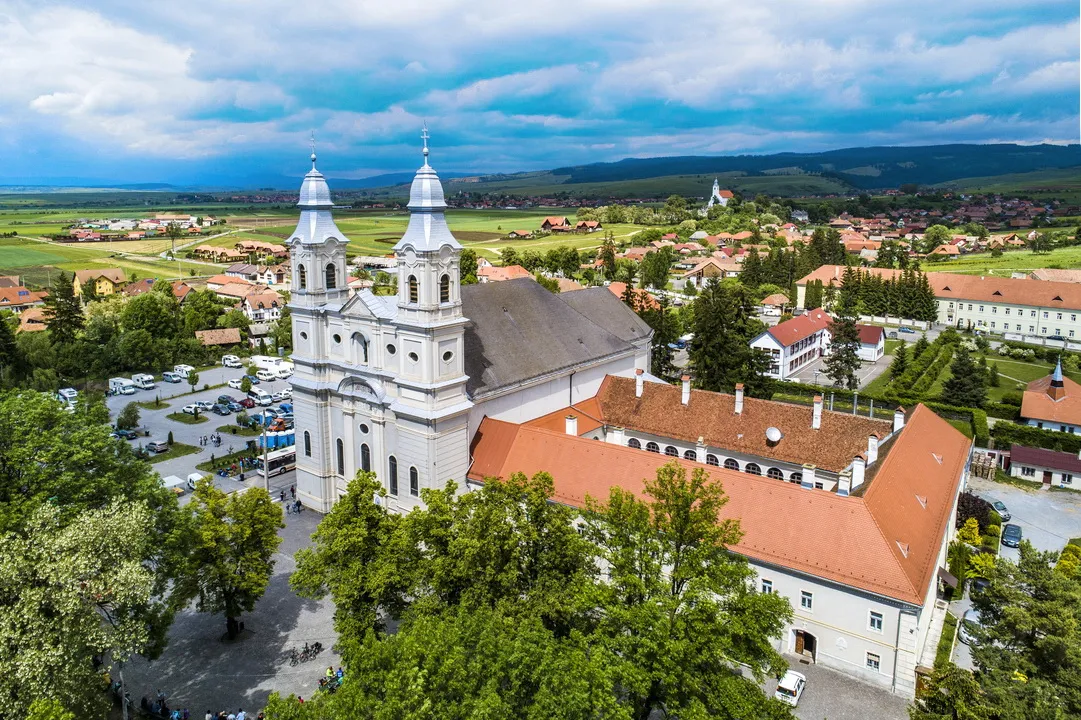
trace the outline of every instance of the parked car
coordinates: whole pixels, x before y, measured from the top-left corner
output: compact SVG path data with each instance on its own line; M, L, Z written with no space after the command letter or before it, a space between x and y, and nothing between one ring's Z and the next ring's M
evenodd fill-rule
M1022 539L1022 528L1015 524L1005 524L1002 529L1001 543L1007 547L1018 548Z
M238 404L242 406L242 408L249 409L255 407L256 403L251 397L245 397L240 400Z
M292 399L292 392L291 387L287 387L281 390L281 394L284 399Z
M181 383L183 379L179 374L171 371L167 371L162 374L162 378L163 382L174 383Z
M971 597L984 591L990 584L988 579L980 577L970 578L968 582L969 586L969 593Z
M916 331L912 328L903 326L899 328L899 332L901 333L910 334L915 334Z
M897 339L898 335L899 334L895 331L891 331L887 333L887 337L891 339Z
M215 403L210 401L197 401L196 403L202 410L209 411L214 407Z
M219 395L216 402L219 404L227 405L236 402L236 398L230 395L222 394L224 395Z
M182 412L187 414L196 415L203 409L197 404L190 404L182 407Z
M284 398L281 392L275 392L271 394L271 402L281 402Z
M801 696L806 686L806 677L801 673L791 670L787 670L785 674L781 679L775 692L775 698L786 704L795 707L798 703Z
M227 354L222 357L221 362L222 366L232 368L238 368L243 366L239 357L231 354Z
M971 645L974 639L971 633L972 627L981 625L979 612L974 608L970 608L964 612L958 627L958 639L966 645Z
M279 411L284 414L292 414L293 410L293 405L289 402L282 402L279 406Z
M217 403L219 404L215 404L211 407L211 411L220 416L226 416L230 414L230 410L227 404Z
M231 379L227 382L227 386L232 389L236 389L240 390L242 383L242 379Z
M118 429L109 435L118 438L122 438L126 440L132 440L137 439L138 435L135 431L128 429Z
M227 406L230 411L236 413L240 412L244 410L244 405L239 402L230 402Z
M1009 521L1012 517L1008 510L1007 506L1001 501L996 500L991 503L992 507L1000 516L1003 521Z
M245 375L245 377L250 381L252 385L257 385L261 383L260 378L254 375Z
M192 366L185 364L179 364L174 366L173 371L182 378L186 380L191 373L196 369Z
M256 372L256 376L259 380L269 382L279 379L276 371L269 370L265 369L261 369Z
M1061 341L1065 342L1067 340L1064 336L1055 334L1057 335L1052 335L1047 338L1050 340Z
M169 450L169 446L167 442L163 441L152 441L146 445L146 449L153 452L158 453L165 452Z

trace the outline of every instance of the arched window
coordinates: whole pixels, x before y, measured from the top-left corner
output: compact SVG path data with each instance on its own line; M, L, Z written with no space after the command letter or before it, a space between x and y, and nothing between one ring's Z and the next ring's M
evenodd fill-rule
M755 463L748 463L745 467L745 472L749 474L756 475L761 475L761 470L760 466Z
M802 473L798 472L794 472L790 474L789 481L793 483L802 483Z
M341 438L336 439L336 449L337 471L338 474L344 476L345 472L344 444Z
M298 283L299 289L303 290L306 289L306 269L304 265L300 264L297 271L298 273Z
M325 269L326 289L335 289L337 285L336 268L333 263L328 263Z
M775 467L772 467L767 470L767 477L774 479L783 480L784 478L783 473L780 469Z
M395 456L389 456L389 475L388 482L390 495L398 495L397 462Z
M641 449L641 445L640 441L636 438L630 438L627 443L628 447L635 449Z
M362 333L356 332L352 334L352 339L356 348L356 355L357 359L360 364L368 364L368 344Z
M673 446L669 445L670 446L666 446L664 453L666 456L675 457L679 457L679 453L677 448Z
M448 274L443 274L440 280L440 303L446 303L450 302L450 278Z
M311 439L310 434L307 430L303 433L304 455L310 458L312 454L311 449Z
M410 467L409 475L410 481L410 494L414 496L419 496L419 475L416 467Z
M683 458L687 460L696 461L697 459L696 451L692 450L686 450L683 454Z
M660 451L659 445L657 443L650 441L652 442L648 442L645 448L648 452L659 453Z
M361 467L362 471L369 472L371 471L371 464L370 449L367 444L362 444L361 449Z
M408 279L408 302L413 303L419 302L419 285L416 277L411 275Z
M706 454L706 464L713 466L719 466L719 460L717 456L712 454Z
M729 458L724 461L724 468L732 470L739 470L740 468L737 460Z

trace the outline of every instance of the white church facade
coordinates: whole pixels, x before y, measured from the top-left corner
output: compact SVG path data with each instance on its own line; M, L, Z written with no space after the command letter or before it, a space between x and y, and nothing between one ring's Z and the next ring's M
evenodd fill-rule
M306 506L325 513L345 491L347 483L359 470L373 470L387 491L389 507L402 512L420 504L420 489L456 481L463 489L470 464L469 442L484 416L522 423L596 394L606 374L632 376L637 369L649 371L650 328L604 287L562 295L552 294L530 279L461 287L459 265L461 246L447 227L442 185L429 163L426 137L423 163L411 185L408 228L396 246L398 296L377 296L367 289L349 292L345 250L348 240L333 221L330 190L312 155L312 170L305 176L300 194L301 218L291 238L293 347L298 496Z

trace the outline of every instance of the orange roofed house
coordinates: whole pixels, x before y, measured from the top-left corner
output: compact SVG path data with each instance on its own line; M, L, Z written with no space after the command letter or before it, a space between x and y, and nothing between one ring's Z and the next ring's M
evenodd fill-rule
M751 347L763 350L771 356L773 363L768 374L772 377L782 380L786 380L819 358L828 353L831 337L829 329L832 319L829 315L821 310L814 310L807 313L777 324L762 333L751 341Z
M796 616L778 643L778 648L912 698L918 666L932 666L945 605L936 603L941 583L957 583L946 570L946 551L953 532L957 498L964 485L972 442L922 404L906 416L899 408L890 419L872 419L824 410L820 396L812 408L745 397L739 385L734 396L691 389L687 378L682 387L647 381L641 372L636 379L608 376L596 395L522 425L486 418L473 438L470 485L517 473L549 472L554 478L554 501L581 508L587 496L604 500L613 485L638 494L663 463L676 461L689 471L700 468L722 485L730 500L722 514L740 521L744 536L734 550L751 563L758 591L782 594L790 600Z
M1050 430L1073 433L1081 433L1081 385L1063 375L1061 363L1057 363L1051 375L1029 382L1023 395L1020 415L1023 421L1031 426Z

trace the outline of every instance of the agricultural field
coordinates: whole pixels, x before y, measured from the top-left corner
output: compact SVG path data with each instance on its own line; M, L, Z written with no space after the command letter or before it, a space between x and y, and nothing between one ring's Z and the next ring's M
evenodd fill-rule
M1058 198L1072 204L1081 203L1081 167L1048 169L1024 173L1018 173L987 177L976 177L959 179L940 185L943 187L981 193L994 193L1006 195L1027 195L1038 200Z
M1081 268L1081 246L1055 249L1049 252L1035 253L1028 250L1018 250L1003 253L1000 257L993 257L988 253L982 253L965 256L952 260L934 263L923 263L921 268L928 272L952 272L964 274L994 275L1008 278L1012 272L1027 272L1035 269L1044 268L1066 269Z

